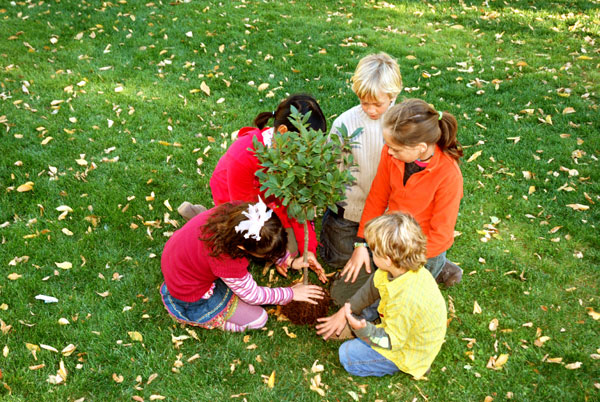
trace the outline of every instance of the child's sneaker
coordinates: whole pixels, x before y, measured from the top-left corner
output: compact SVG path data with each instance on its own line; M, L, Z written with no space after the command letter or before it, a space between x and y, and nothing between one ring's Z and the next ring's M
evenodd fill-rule
M195 216L207 210L207 208L202 205L196 204L196 205L189 203L191 202L184 201L177 209L178 212L187 222Z
M443 283L446 287L450 287L455 285L461 282L462 277L463 273L463 270L455 264L447 260L436 280L437 283Z

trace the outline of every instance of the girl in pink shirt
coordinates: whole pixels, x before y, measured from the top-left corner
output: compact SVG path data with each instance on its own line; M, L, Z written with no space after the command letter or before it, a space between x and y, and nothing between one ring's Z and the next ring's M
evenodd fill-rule
M260 200L257 204L241 203L225 203L197 215L176 231L166 244L161 259L161 268L165 280L160 289L162 300L169 314L181 323L203 327L208 329L217 328L229 331L239 331L262 328L268 319L267 314L260 304L286 304L293 300L316 304L315 300L322 298L322 290L319 286L297 284L292 287L272 288L258 286L248 271L248 256L275 261L286 255L287 234L277 215ZM291 261L292 268L303 268L303 259L297 258Z

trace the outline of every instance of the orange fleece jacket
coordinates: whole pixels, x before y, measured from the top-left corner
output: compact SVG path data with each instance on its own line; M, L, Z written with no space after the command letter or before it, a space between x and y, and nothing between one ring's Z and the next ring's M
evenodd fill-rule
M441 151L437 146L431 160L423 171L413 174L404 186L403 181L405 163L392 157L388 153L389 148L386 144L382 150L381 158L376 175L371 186L361 218L357 235L364 238L364 225L370 220L387 212L400 211L412 214L420 225L427 239L427 258L432 258L449 249L453 243L455 223L457 219L460 201L463 195L463 178L457 162L450 156Z

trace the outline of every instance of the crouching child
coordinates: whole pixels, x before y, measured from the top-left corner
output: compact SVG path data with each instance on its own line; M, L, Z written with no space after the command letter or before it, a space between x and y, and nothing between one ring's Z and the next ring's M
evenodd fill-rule
M399 212L394 212L371 220L366 226L365 237L369 247L373 253L373 260L378 270L339 311L330 317L318 319L321 323L317 326L317 333L326 339L335 334L339 335L348 324L357 338L344 342L339 349L340 362L350 374L358 376L382 376L402 371L418 379L427 374L444 341L447 316L445 301L432 274L423 267L426 261L426 239L419 226L412 216ZM368 314L376 305L378 314ZM381 322L377 325L369 321L379 318Z

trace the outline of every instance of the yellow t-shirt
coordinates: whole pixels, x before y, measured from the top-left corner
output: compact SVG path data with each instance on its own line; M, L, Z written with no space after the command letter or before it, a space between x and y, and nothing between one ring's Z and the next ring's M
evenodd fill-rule
M422 377L429 368L440 350L446 333L447 319L447 313L445 301L435 280L427 269L421 268L417 271L409 271L395 279L389 280L387 272L378 269L373 277L374 285L379 291L381 299L378 309L382 322L378 327L382 327L389 336L391 344L391 349L384 349L377 346L372 346L376 351L396 364L401 371L408 373L417 378Z

